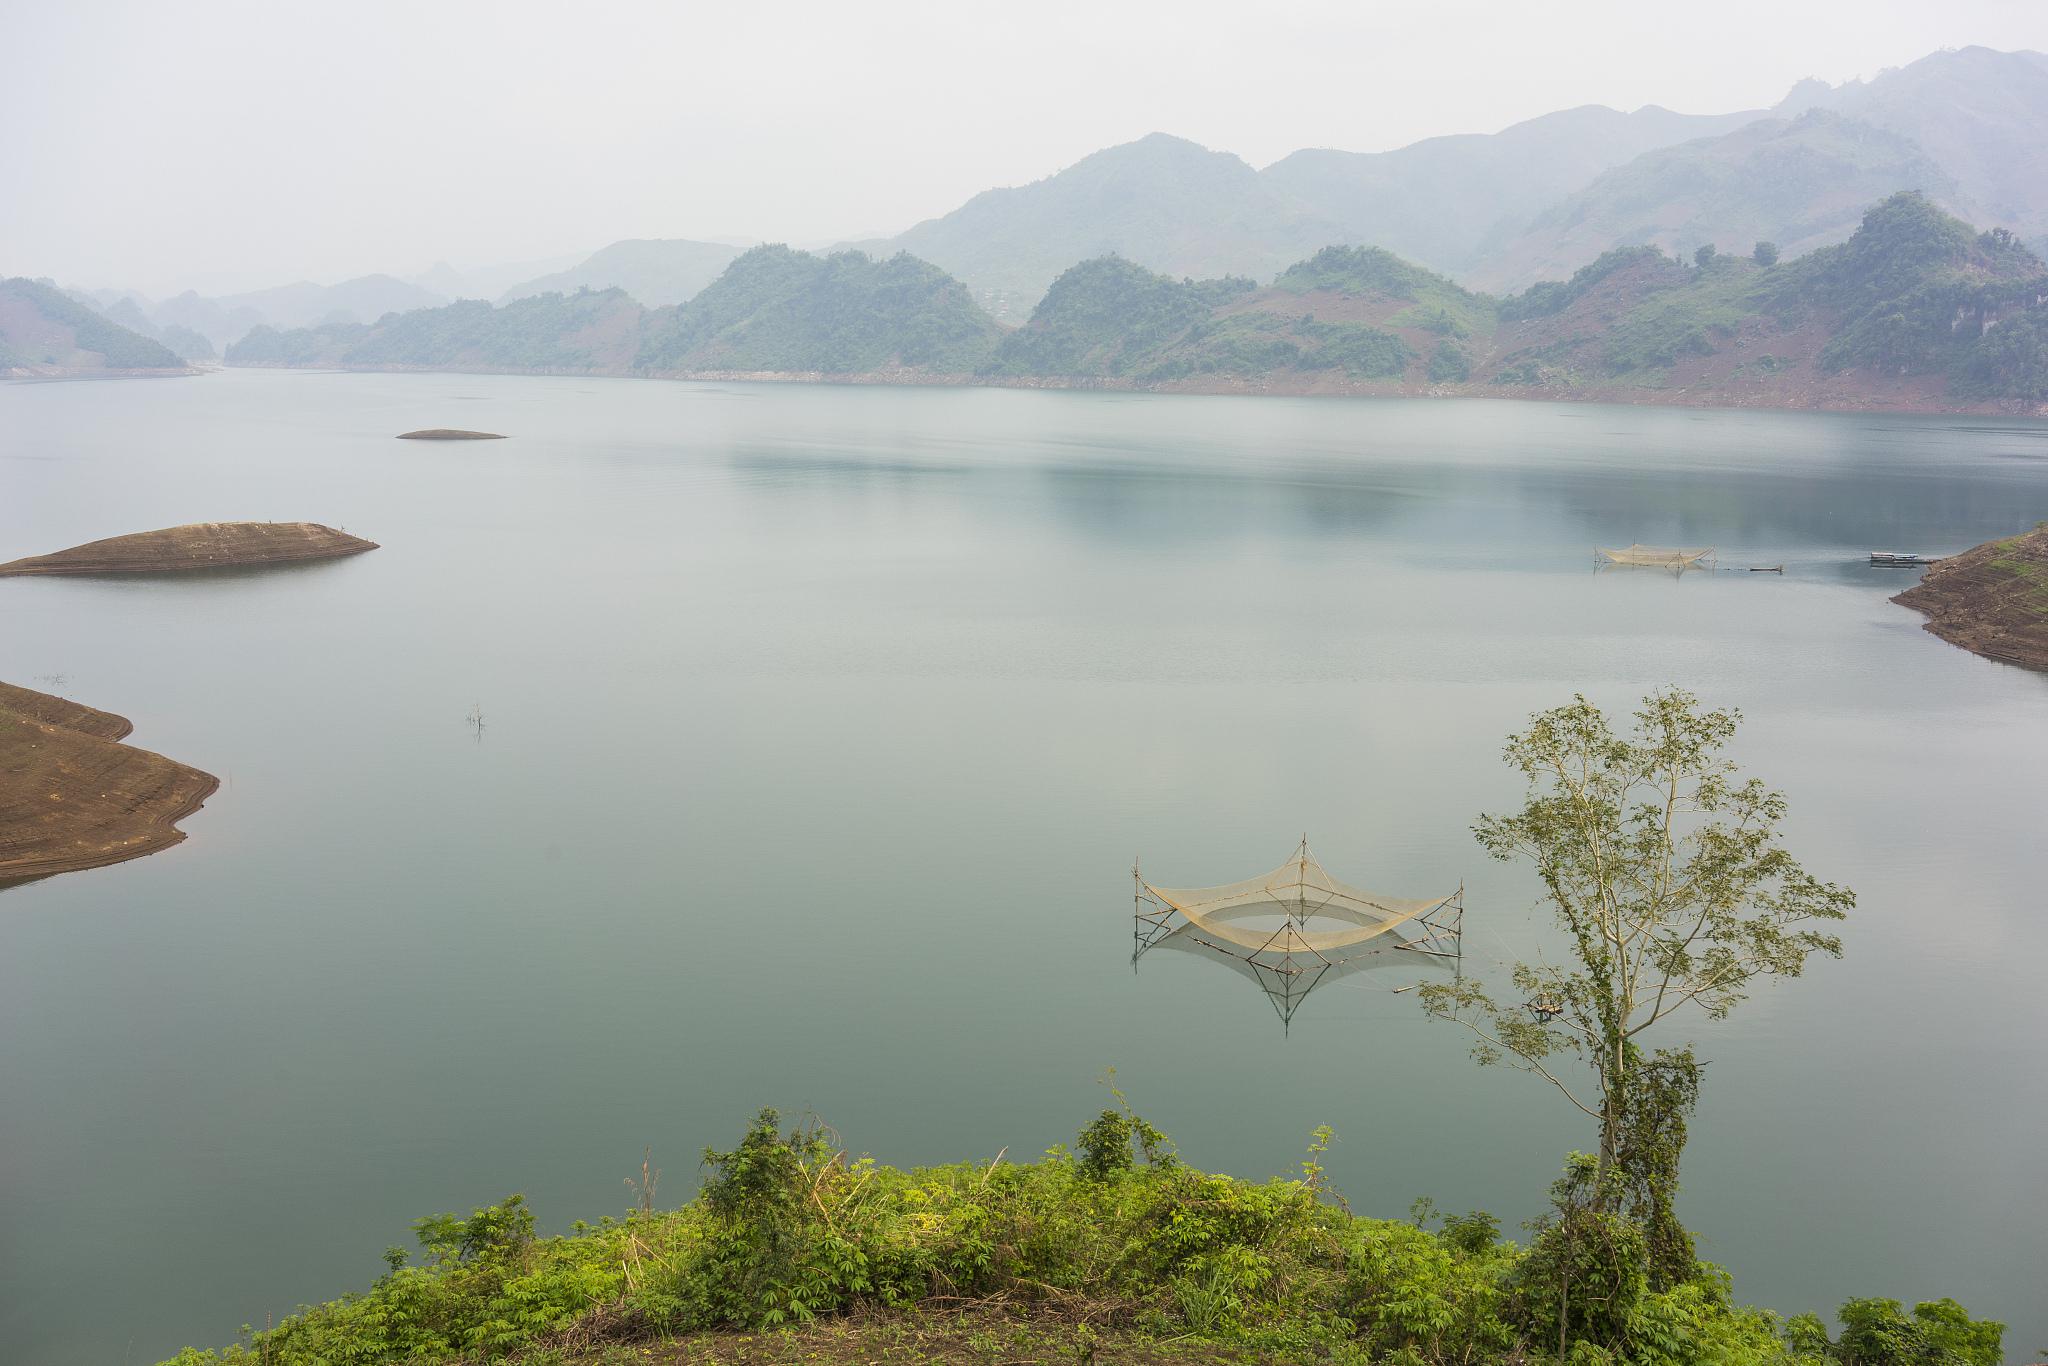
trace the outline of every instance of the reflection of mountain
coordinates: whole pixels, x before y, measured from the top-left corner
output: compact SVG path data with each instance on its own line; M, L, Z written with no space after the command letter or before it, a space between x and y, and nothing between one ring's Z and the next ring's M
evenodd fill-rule
M2040 471L2048 461L2048 438L2038 428L2012 428L1988 472L1982 423L1909 418L1886 423L1760 413L1460 404L1213 404L1207 399L1102 396L1084 399L1086 444L968 448L918 428L841 432L827 457L807 448L736 450L725 459L757 497L797 509L855 488L888 487L892 497L973 513L995 542L1050 521L1075 541L1167 566L1222 565L1256 547L1286 546L1356 578L1356 593L1369 600L1391 567L1454 573L1514 566L1531 573L1592 573L1595 544L1714 544L1729 569L1824 550L1832 573L1863 583L1862 556L1873 547L1948 553L2048 517ZM1335 559L1362 542L1374 544L1375 564ZM1943 459L1973 462L1968 479L1945 476ZM930 449L931 460L904 459L902 452Z

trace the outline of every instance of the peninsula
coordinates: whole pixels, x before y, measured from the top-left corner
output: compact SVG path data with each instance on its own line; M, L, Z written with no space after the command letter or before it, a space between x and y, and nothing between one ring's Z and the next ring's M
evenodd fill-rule
M1927 616L1925 629L1947 641L1985 657L2048 673L2048 522L2029 532L1984 544L1931 565L1923 581L1892 599Z

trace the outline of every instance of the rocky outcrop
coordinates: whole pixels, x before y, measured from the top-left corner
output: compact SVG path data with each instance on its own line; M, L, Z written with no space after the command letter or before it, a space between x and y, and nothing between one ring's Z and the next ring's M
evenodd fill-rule
M162 573L294 563L353 555L377 548L376 543L316 523L232 522L194 524L104 539L60 551L0 564L0 576Z

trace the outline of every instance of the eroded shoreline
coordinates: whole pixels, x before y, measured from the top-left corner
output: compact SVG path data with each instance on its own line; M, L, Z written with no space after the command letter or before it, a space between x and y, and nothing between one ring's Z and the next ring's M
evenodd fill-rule
M187 837L176 825L199 810L220 784L215 775L123 742L133 729L127 718L36 690L0 682L0 888L146 856L181 842Z

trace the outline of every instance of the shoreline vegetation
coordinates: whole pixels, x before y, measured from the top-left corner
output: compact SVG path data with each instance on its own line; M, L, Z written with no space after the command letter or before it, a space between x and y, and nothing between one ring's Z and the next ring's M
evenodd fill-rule
M706 1150L702 1190L680 1209L655 1208L659 1171L643 1163L627 1213L543 1238L522 1198L414 1223L418 1253L394 1245L369 1290L303 1309L219 1352L187 1347L164 1366L510 1361L529 1366L624 1366L628 1363L1093 1361L1441 1366L1553 1362L1597 1366L2001 1366L2003 1325L1974 1319L1954 1300L1853 1299L1839 1307L1837 1336L1813 1313L1787 1318L1736 1303L1726 1272L1695 1262L1678 1282L1654 1289L1642 1230L1621 1215L1591 1218L1569 1203L1592 1159L1575 1154L1553 1194L1558 1204L1514 1242L1486 1212L1446 1215L1422 1199L1406 1221L1355 1215L1328 1183L1321 1159L1334 1135L1318 1130L1295 1177L1257 1183L1195 1169L1129 1107L1104 1110L1076 1139L1030 1163L994 1158L906 1171L851 1156L818 1124L783 1131L778 1114L764 1109L731 1151Z
M133 728L126 718L42 692L0 681L0 837L0 889L50 876L139 858L177 844L187 837L176 824L199 810L220 784L216 776L122 742Z
M1021 327L997 323L959 280L907 253L879 261L852 250L822 257L776 245L750 249L686 303L649 310L618 289L529 296L495 307L481 300L283 332L260 326L227 350L226 364L239 367L1112 390L1168 393L1517 398L1706 407L2048 415L2048 267L2007 231L1978 232L1916 193L1898 193L1871 208L1848 241L1783 261L1769 242L1726 254L1705 246L1687 263L1649 246L1613 249L1571 277L1503 297L1478 293L1378 248L1329 246L1261 285L1251 279L1175 280L1113 255L1079 263L1060 275Z
M2029 532L1987 543L1932 563L1922 581L1891 599L1925 616L1924 629L1950 643L1982 657L2036 671L2048 672L2048 521Z

